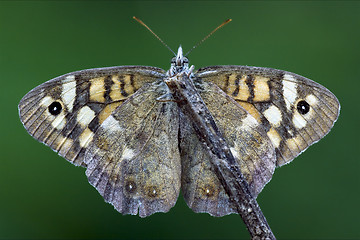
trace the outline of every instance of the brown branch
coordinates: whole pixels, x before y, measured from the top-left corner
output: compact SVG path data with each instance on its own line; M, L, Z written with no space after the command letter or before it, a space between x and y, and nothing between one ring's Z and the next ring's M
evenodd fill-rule
M183 73L170 78L166 82L174 98L182 112L190 118L200 140L206 144L212 157L210 158L216 174L233 204L246 225L250 234L253 239L276 239L270 228L256 200L252 195L250 191L249 186L242 173L239 165L235 159L226 143L222 134L217 127L213 118L188 75Z

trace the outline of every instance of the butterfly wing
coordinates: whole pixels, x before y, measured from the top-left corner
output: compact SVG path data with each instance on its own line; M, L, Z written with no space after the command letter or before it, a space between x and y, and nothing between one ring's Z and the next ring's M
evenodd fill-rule
M124 214L138 214L143 217L159 211L166 212L175 204L180 185L180 163L177 146L178 116L171 108L175 109L172 102L161 103L155 100L161 96L166 88L158 86L164 76L164 71L158 68L134 66L117 67L85 70L67 74L49 81L37 87L24 96L19 105L20 118L27 131L36 139L50 147L73 164L87 167L86 173L90 182L104 197L106 201L112 203L118 211ZM166 121L173 121L174 125L165 124Z
M324 87L304 77L288 72L273 69L241 66L216 66L200 69L196 72L194 82L200 94L210 111L223 134L234 156L238 160L245 177L255 198L271 178L275 167L288 163L308 147L322 138L328 133L339 115L340 105L336 97ZM211 168L209 157L205 148L197 139L191 127L181 126L180 131L181 140L180 147L183 164L182 189L187 204L196 212L207 212L215 216L221 216L236 212L232 207L229 199Z
M106 201L112 203L120 213L136 215L139 211L139 217L145 217L156 212L167 212L176 202L180 189L180 177L181 172L180 157L178 147L178 139L179 115L176 103L155 101L167 92L167 86L163 83L153 83L139 90L109 116L99 128L85 153L86 174L91 184L96 188Z
M271 178L275 168L276 163L275 152L262 126L242 107L237 102L227 95L216 85L210 82L200 82L196 86L202 98L213 117L218 127L223 134L231 151L235 158L239 162L243 174L249 184L251 192L256 196L261 191L263 187ZM190 208L197 212L207 212L214 216L221 216L238 212L232 208L230 200L217 177L212 168L210 157L205 145L200 142L191 124L186 117L181 115L180 128L180 148L182 163L182 189L185 200Z
M29 134L39 141L44 143L72 163L76 165L82 165L86 146L90 143L91 137L107 117L131 95L147 82L152 82L162 77L163 73L162 69L147 67L123 66L125 67L114 67L84 70L67 74L56 78L42 84L32 90L23 97L18 106L21 121Z
M242 106L261 123L273 145L275 148L278 167L288 163L314 143L318 141L328 133L334 124L338 117L340 109L340 104L336 97L327 89L321 85L307 78L285 71L267 68L240 66L215 66L198 69L197 76L203 80L213 82Z

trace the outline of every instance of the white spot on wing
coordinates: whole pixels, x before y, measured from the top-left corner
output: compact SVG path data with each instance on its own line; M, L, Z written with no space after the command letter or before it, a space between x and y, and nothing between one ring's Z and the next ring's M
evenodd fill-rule
M257 126L258 124L257 120L251 115L249 113L242 121L243 125L242 126L249 130Z
M272 105L268 108L268 109L263 112L264 115L269 122L274 126L279 126L282 120L282 116L281 112L276 106Z
M290 110L292 105L295 103L297 96L296 80L293 76L289 74L285 74L283 78L284 80L282 81L283 85L283 94L285 101L287 109Z
M48 107L53 101L54 103L54 99L52 97L48 96L44 97L40 102L40 105L44 107Z
M59 130L63 129L66 123L65 115L63 112L55 118L51 123L53 127Z
M307 122L305 118L302 116L296 111L294 114L292 121L294 125L297 129L300 129L306 126Z
M74 74L69 76L67 76L63 81L61 97L69 112L72 112L75 99L76 95L76 83Z
M78 113L77 116L77 120L79 124L83 127L85 127L93 120L95 116L95 112L90 108L88 106L84 106L86 107L81 108Z
M305 100L309 103L310 106L313 106L317 104L317 98L313 95L311 94L307 96Z
M134 151L132 149L126 148L125 148L122 155L122 159L124 160L124 159L128 160L134 157L135 155Z
M121 131L123 130L120 125L118 121L111 115L103 122L102 127L103 128L109 131Z

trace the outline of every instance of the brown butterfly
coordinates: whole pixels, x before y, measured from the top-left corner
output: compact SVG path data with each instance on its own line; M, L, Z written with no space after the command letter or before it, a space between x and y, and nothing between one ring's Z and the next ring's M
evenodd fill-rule
M55 78L38 86L25 95L19 103L19 112L20 118L27 131L36 139L50 147L74 165L85 167L89 182L96 188L106 201L112 204L122 214L138 214L145 217L157 212L167 212L174 206L181 189L188 206L196 212L207 212L215 217L237 212L233 207L211 166L208 152L197 136L189 118L181 112L172 98L167 82L174 75L186 73L210 111L231 150L232 154L241 166L241 171L249 184L252 194L256 197L271 178L275 168L288 163L311 145L319 140L329 132L339 115L340 105L336 97L324 87L304 77L285 71L268 68L241 66L214 66L202 68L194 72L180 46L176 56L172 60L168 72L156 67L140 66L125 66L91 69L74 72Z

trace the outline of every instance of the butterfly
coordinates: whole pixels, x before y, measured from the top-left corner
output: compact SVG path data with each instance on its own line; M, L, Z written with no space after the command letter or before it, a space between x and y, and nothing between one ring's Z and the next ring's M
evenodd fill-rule
M188 206L195 212L206 212L214 216L222 216L236 212L212 168L206 147L198 138L191 119L180 110L167 84L172 77L186 73L202 98L223 135L249 186L252 194L256 197L271 179L275 169L290 162L297 156L328 133L338 118L340 107L339 101L329 90L314 81L290 72L268 68L243 66L210 66L194 71L179 47L176 57L172 58L170 68L167 72L159 68L146 66L123 66L91 69L73 72L55 78L36 87L23 97L18 105L20 118L25 128L31 136L48 146L74 165L84 167L89 183L97 189L99 193L121 213L145 217L157 212L167 212L174 206L181 190Z

